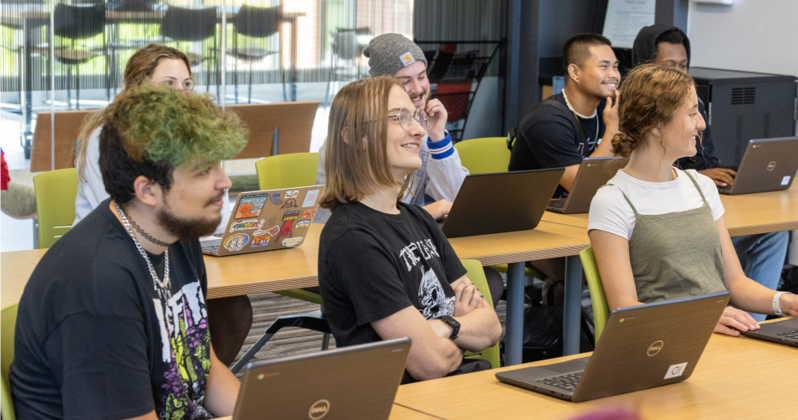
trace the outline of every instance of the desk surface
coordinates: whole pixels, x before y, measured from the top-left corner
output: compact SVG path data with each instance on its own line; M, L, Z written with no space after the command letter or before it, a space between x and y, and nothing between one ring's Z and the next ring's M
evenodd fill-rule
M739 236L798 229L798 182L794 182L790 189L783 191L738 195L721 195L721 200L725 209L725 220L731 236ZM544 221L587 229L588 223L588 213L572 214L560 214L547 211L544 215L542 220Z
M745 338L733 338L714 334L690 379L677 384L576 404L501 383L494 376L498 370L489 371L401 386L394 402L440 417L462 419L503 418L540 418L563 419L599 410L625 407L636 408L644 419L715 419L744 418L789 418L795 416L795 409L791 404L798 378L798 349ZM500 369L511 370L526 366L548 364L580 356L569 357Z
M318 246L322 225L314 225L301 246L291 249L224 257L214 257L208 256L204 258L208 280L208 299L277 291L318 285ZM469 237L455 238L450 241L459 258L477 259L485 265L527 261L576 255L589 244L583 229L551 223L541 223L535 230ZM2 253L0 263L2 270L2 307L17 302L35 266L46 250L32 250Z

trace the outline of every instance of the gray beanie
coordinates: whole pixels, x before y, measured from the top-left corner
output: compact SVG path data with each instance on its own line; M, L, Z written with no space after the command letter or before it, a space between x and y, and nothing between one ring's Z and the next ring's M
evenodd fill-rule
M384 75L388 75L392 76L405 67L412 64L417 61L421 61L427 66L427 61L421 49L413 42L401 34L393 33L386 33L373 38L363 52L364 56L369 58L369 73L372 77Z

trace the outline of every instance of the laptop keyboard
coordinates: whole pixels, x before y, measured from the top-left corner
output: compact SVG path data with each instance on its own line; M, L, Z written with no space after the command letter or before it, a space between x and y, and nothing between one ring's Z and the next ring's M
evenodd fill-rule
M558 199L556 200L551 200L548 205L548 207L554 208L561 209L563 208L566 200L562 199Z
M719 185L718 189L719 193L723 194L726 193L730 192L732 185L730 184L725 185L727 186L721 187Z
M778 333L778 337L779 336L790 339L797 340L798 340L798 329L794 330L781 333Z
M537 381L543 384L560 388L569 391L574 391L578 383L582 376L583 372L577 372L579 373L568 374L550 378L547 378Z

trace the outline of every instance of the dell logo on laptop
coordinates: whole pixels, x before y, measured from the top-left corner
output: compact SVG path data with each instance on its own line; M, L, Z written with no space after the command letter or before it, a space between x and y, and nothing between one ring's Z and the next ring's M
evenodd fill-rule
M330 405L329 401L325 399L321 399L313 404L310 408L308 413L310 420L317 420L321 419L327 415L330 409Z
M772 171L774 170L776 166L776 162L775 161L771 161L768 165L767 167L767 171Z
M664 346L664 345L663 341L659 340L651 344L647 350L647 354L650 358L656 355L661 351Z

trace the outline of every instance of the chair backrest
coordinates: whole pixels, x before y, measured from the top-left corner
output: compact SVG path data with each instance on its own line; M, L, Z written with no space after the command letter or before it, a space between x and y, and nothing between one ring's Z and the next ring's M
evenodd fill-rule
M2 309L0 313L0 331L2 335L0 345L0 352L2 379L0 382L0 414L3 420L15 420L15 412L10 388L9 375L9 369L14 357L14 335L17 316L18 304L14 304Z
M39 174L33 177L38 223L38 248L49 248L70 229L75 217L75 201L77 193L78 181L75 168L69 168Z
M93 37L104 32L105 24L105 4L103 3L91 6L76 6L59 3L55 5L54 16L54 35L71 39L84 39Z
M502 137L489 137L460 141L453 146L457 149L462 165L472 174L503 172L507 172L510 160L511 153L507 148L506 143L506 139Z
M200 41L206 39L215 35L217 19L217 12L216 7L210 7L198 9L185 8L174 6L169 6L163 18L161 26L161 31L162 35L177 41Z
M263 190L289 188L293 188L314 185L317 174L319 157L319 153L292 153L267 157L256 162L255 164L259 182L259 188Z
M466 269L468 278L477 288L493 309L493 301L482 264L477 260L460 259L460 261ZM465 355L468 358L474 358L483 359L489 361L494 369L500 367L500 354L499 343L495 345L487 348L479 352L466 352Z
M579 254L583 269L589 288L592 305L595 334L595 343L597 344L608 319L610 313L599 274L593 251L591 247L582 250Z
M55 125L54 142L55 150L54 169L61 169L74 167L74 160L76 141L79 135L81 126L85 118L94 111L56 111L54 117ZM31 149L31 172L43 172L53 170L51 157L52 149L51 126L51 112L38 112Z
M275 7L265 8L246 5L242 5L236 16L235 33L251 37L262 38L268 37L278 32L280 20L280 7Z

